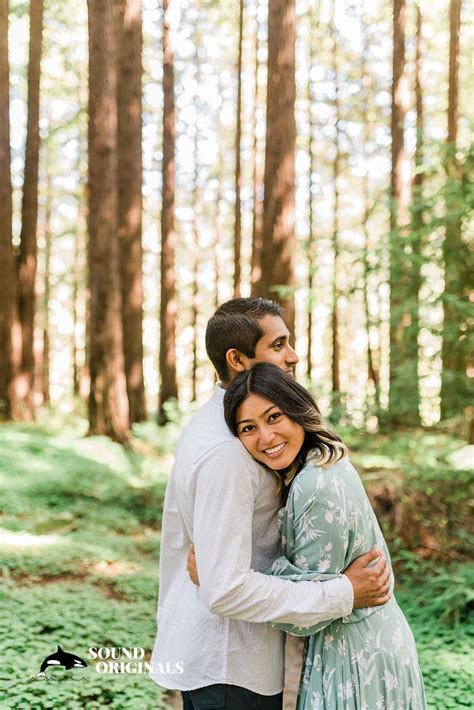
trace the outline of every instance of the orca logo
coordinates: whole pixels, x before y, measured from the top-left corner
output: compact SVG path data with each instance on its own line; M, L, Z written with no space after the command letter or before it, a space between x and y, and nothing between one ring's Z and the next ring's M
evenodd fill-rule
M83 668L87 667L87 663L81 658L71 653L65 652L59 644L56 652L46 657L41 664L40 671L33 677L42 679L46 677L45 671L49 668L61 666L68 670L75 668Z

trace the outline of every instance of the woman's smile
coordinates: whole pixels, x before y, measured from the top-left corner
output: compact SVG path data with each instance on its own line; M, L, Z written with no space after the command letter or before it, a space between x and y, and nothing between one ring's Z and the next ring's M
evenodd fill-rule
M263 452L264 454L273 458L274 458L280 454L285 446L286 446L286 442L282 442L270 448L264 449Z

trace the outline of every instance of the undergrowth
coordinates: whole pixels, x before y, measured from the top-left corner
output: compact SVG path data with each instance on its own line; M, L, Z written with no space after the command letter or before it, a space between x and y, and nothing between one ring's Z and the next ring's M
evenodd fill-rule
M138 426L130 446L125 449L101 437L84 438L84 423L65 424L50 420L38 425L11 425L0 427L0 573L0 630L3 642L2 649L0 708L33 710L47 708L114 708L144 710L167 707L165 694L145 674L99 675L87 652L90 647L144 647L148 658L154 641L159 542L163 497L178 427L176 420L163 430L150 423ZM468 564L470 534L466 516L471 473L451 468L448 456L464 443L447 435L438 436L421 432L403 433L393 438L349 433L345 437L375 505L391 547L397 578L397 597L415 632L430 710L471 707L474 656L472 650L474 568ZM32 680L45 657L54 652L58 645L90 662L86 669L48 671L49 680Z

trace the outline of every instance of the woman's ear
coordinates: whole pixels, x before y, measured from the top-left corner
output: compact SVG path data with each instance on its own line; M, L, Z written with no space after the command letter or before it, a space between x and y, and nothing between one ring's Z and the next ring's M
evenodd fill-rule
M237 349L233 348L226 351L226 360L230 376L230 379L237 374L247 369L247 365L244 361L245 356L243 356Z

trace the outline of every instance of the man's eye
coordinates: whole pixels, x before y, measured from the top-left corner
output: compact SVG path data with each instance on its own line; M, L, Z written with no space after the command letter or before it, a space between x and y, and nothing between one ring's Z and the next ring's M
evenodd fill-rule
M283 341L279 341L274 345L274 349L279 350L281 349L283 345Z

